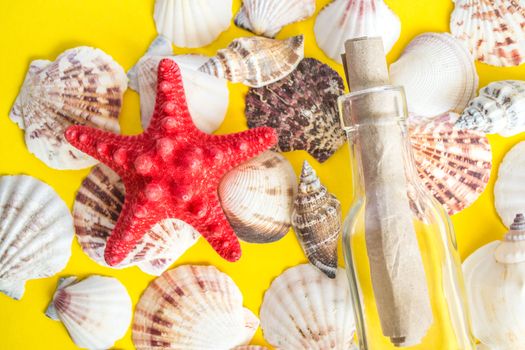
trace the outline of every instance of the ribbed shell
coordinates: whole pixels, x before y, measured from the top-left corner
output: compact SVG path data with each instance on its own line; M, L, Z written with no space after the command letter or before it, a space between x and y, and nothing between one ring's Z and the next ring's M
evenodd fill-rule
M57 169L79 169L88 167L98 163L94 159L79 151L68 143L64 136L65 129L72 125L86 125L114 132L119 132L118 118L124 93L127 87L127 79L123 69L108 55L101 50L88 47L80 47L64 51L54 62L39 60L32 62L18 96L10 113L11 120L17 123L19 127L25 130L25 140L28 150L50 167Z
M258 327L259 321L252 312L242 306L242 294L231 278L213 266L206 266L184 265L168 271L153 281L143 294L136 308L133 324L133 342L137 350L175 349L186 350L229 350L237 346L249 343Z
M346 40L366 36L371 37L380 36L382 37L386 53L388 53L399 38L401 30L401 22L395 13L385 4L383 0L334 0L321 10L316 19L314 30L316 40L318 45L325 54L337 62L341 64L341 55L344 51L344 44Z
M203 65L198 70L220 78L225 78L232 82L240 82L248 86L255 87L261 87L277 81L289 75L297 66L304 56L304 37L301 35L282 40L277 40L261 37L247 37L235 39L227 48L218 51L216 56L211 58Z
M464 42L479 61L496 66L517 66L525 61L525 5L523 1L507 0L455 0L455 8L451 16L450 28L453 35Z
M264 337L270 344L281 350L295 350L299 349L320 350L327 350L332 349L345 350L354 349L353 341L355 330L355 326L351 296L347 277L343 269L339 269L336 279L329 279L321 272L311 265L307 264L289 268L274 280L264 296L260 311L261 325Z
M103 258L107 240L113 229L121 211L125 195L125 190L119 176L105 165L100 164L95 167L83 182L76 196L73 211L77 238L84 252L98 263L104 266L108 266ZM179 220L173 219L167 219L157 224L146 234L135 248L117 268L122 268L135 265L148 274L159 275L171 265L188 249L195 244L200 236L191 226Z
M322 185L314 170L307 161L304 160L298 192L294 205L294 212L292 218L292 222L296 235L306 255L311 263L318 268L330 278L335 278L337 270L337 245L341 230L341 206L339 200L333 195L329 193L324 185Z
M337 103L337 98L344 93L343 81L339 75L327 65L311 58L306 58L298 65L297 69L285 78L262 88L251 88L246 97L246 105L245 112L249 128L268 126L274 128L278 134L279 140L276 150L283 152L297 150L305 150L320 162L327 160L346 140L345 135L340 125Z
M235 24L239 27L252 32L257 35L273 38L282 28L282 27L295 22L301 21L313 15L316 5L314 0L289 0L285 1L279 0L244 0L241 8L234 19Z
M496 261L502 264L517 264L525 262L525 216L519 212L515 217L509 231L505 236L504 240L496 248L494 254Z
M426 33L418 36L410 42L399 59L390 66L390 75L392 84L403 86L405 90L409 112L418 116L433 117L451 111L461 113L471 99L475 96L478 85L478 77L474 63L474 59L461 42L450 35L445 33Z
M275 241L280 239L288 232L291 225L291 217L297 184L294 171L290 163L281 155L274 152L268 151L255 158L242 164L226 174L222 179L218 191L222 207L237 236L244 241L255 243L266 243Z
M62 278L45 315L55 320L60 320L66 328L75 344L81 348L97 350L111 348L115 342L124 336L130 324L132 315L132 302L125 287L115 278L98 276L94 275L82 280L75 277Z
M463 113L456 124L460 128L478 130L489 134L493 134L497 133L503 136L513 136L525 131L525 81L509 80L491 83L480 90L479 96L470 101L469 105Z
M0 180L0 292L5 294L15 299L19 299L23 296L26 281L29 280L53 276L65 267L71 255L71 244L73 237L73 223L70 212L66 205L50 186L32 177L26 176L2 176Z

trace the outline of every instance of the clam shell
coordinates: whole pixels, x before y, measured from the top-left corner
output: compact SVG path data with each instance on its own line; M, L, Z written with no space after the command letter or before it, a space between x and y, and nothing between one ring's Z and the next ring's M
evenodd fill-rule
M231 278L213 266L206 266L184 265L168 271L153 281L143 294L136 307L132 330L133 343L138 350L170 349L191 350L201 349L228 350L249 343L258 327L259 320L252 312L242 307L243 299L242 294Z
M218 191L222 207L237 236L244 241L255 243L267 243L281 239L290 229L294 198L297 184L294 171L290 163L281 155L274 152L268 151L242 164L226 174L221 181Z
M490 134L498 133L503 136L513 136L525 131L525 81L506 80L491 83L480 90L479 96L470 101L469 105L465 110L459 119L456 124L460 128L478 130Z
M273 38L282 28L282 27L295 22L301 21L313 15L316 5L314 0L289 0L285 1L279 0L244 0L241 8L237 14L234 20L235 25L252 32L257 35Z
M229 28L232 15L232 0L156 0L154 11L154 19L156 24L157 32L166 37L178 47L195 48L207 45L211 43L224 31Z
M410 141L416 162L417 171L424 184L450 215L454 214L470 206L481 194L487 186L490 176L492 164L492 154L490 144L486 136L480 132L455 128L454 124L458 117L456 113L448 113L430 120L417 120L413 118L409 124Z
M73 223L70 212L66 205L50 186L34 178L27 176L2 176L0 180L0 292L18 300L23 296L25 283L28 280L53 276L65 267L71 255L71 244L73 237Z
M201 71L219 78L225 78L234 83L239 82L252 87L261 87L277 81L289 75L297 66L304 56L304 37L301 35L282 40L277 40L261 37L248 37L235 39L227 48L218 51L216 56L211 58L198 69Z
M390 75L392 84L403 86L406 94L408 111L418 116L433 117L451 111L461 113L468 103L475 95L478 84L478 77L472 56L460 41L445 33L426 33L418 36L410 42L399 59L390 66Z
M265 339L272 345L282 350L295 350L299 349L320 350L334 349L347 350L353 348L353 341L355 330L355 324L353 316L353 309L348 281L343 269L339 269L336 279L329 279L321 272L311 265L306 264L293 267L284 272L274 280L264 296L260 311L261 325Z
M139 64L140 60L149 57L153 57L158 56L162 57L173 56L174 52L172 45L168 38L161 35L158 35L152 42L141 59L133 66L128 70L127 75L129 82L129 87L135 91L139 91L138 76L138 72Z
M60 320L65 326L77 347L96 350L111 348L114 343L125 335L131 321L132 313L132 302L125 287L115 278L98 276L94 275L82 280L75 277L70 277L61 279L53 298L46 312L47 316L55 320Z
M106 242L114 227L121 211L125 196L124 186L119 176L105 165L100 164L95 167L83 182L75 199L73 211L77 239L81 247L86 254L100 265L107 266L104 257ZM122 268L136 265L147 274L159 275L171 265L188 249L195 244L200 236L191 226L182 221L175 219L166 219L157 224L146 234L135 248L117 268Z
M124 93L127 87L127 79L123 69L108 55L101 50L88 47L80 47L64 51L54 62L39 60L32 62L18 96L10 113L10 118L25 130L25 140L28 150L50 167L57 169L80 169L95 165L97 161L71 146L64 137L65 130L72 125L86 125L114 132L119 132L118 118Z
M385 4L383 0L334 0L324 8L321 11L317 16L314 28L315 37L318 45L325 54L337 62L341 63L341 55L344 50L344 44L346 40L356 38L368 36L369 37L381 36L384 44L385 52L388 53L399 38L401 30L401 22L395 13Z
M488 0L455 0L455 8L451 16L450 28L453 35L464 42L479 61L496 66L517 66L525 61L525 5L523 1L505 0L494 1Z
M327 65L311 58L306 58L298 65L297 69L285 78L262 88L250 89L246 97L246 105L245 112L249 128L268 126L274 128L278 134L279 140L276 150L281 151L305 150L319 161L324 163L346 140L345 135L340 125L337 103L337 98L344 93L343 81L339 75Z
M307 161L304 160L298 192L294 205L294 212L292 218L293 227L299 241L306 255L311 263L318 268L330 278L335 278L337 270L337 245L341 230L341 206L339 200L333 195L329 193L324 185L322 185L314 170Z

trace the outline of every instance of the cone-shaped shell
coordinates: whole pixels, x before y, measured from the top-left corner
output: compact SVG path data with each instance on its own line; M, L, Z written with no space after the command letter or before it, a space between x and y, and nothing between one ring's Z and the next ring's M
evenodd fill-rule
M266 243L275 241L280 239L288 232L291 225L291 217L297 184L292 166L282 155L271 151L267 151L261 155L237 167L225 175L222 179L218 191L222 207L237 236L244 241L255 243Z
M514 221L510 227L510 231L506 234L505 238L496 249L494 255L497 262L504 264L512 264L525 262L525 219L524 215L520 213L515 216Z
M160 277L153 281L143 294L136 308L133 324L133 342L137 350L175 349L186 350L208 349L227 350L249 343L258 327L259 321L252 312L242 306L243 299L240 291L232 279L212 266L199 266L185 265L166 272Z
M293 227L299 241L306 255L311 263L318 268L330 278L335 278L337 270L337 245L341 230L341 207L340 203L335 196L329 193L325 187L321 183L315 172L308 162L304 160L298 192L294 205L294 212L292 218Z
M248 37L235 39L227 48L218 51L216 56L212 58L199 68L199 70L219 78L225 78L232 82L240 82L248 86L255 87L261 87L277 81L283 78L292 72L297 66L304 56L304 37L302 35L283 40L277 40L261 37Z
M60 320L66 328L75 344L81 348L97 350L111 348L114 343L125 335L131 321L132 313L132 303L125 287L115 278L96 276L91 276L83 280L79 280L75 277L62 278L45 315L55 320Z
M32 62L19 94L10 113L10 118L25 130L25 140L27 148L48 166L57 169L79 169L91 166L98 162L70 145L64 137L65 130L72 125L85 125L119 133L118 118L124 93L127 87L127 79L123 69L108 55L101 50L88 47L78 47L64 52L53 62L39 60Z
M19 299L23 296L25 283L28 280L52 276L60 271L66 266L71 254L71 244L73 237L73 224L70 212L66 205L51 187L34 178L27 176L2 176L0 180L0 292L5 294L15 299Z

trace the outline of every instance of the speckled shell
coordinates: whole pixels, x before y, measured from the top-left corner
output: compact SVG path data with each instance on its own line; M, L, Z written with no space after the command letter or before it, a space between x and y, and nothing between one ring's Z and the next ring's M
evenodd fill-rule
M324 185L322 185L314 170L307 161L304 160L298 192L295 200L292 221L293 227L299 241L306 255L311 263L318 268L330 278L335 278L337 270L337 245L341 230L341 206L339 200L333 195L329 193Z
M517 66L525 61L525 5L524 1L504 0L455 0L455 8L451 16L450 28L453 35L464 42L479 61L496 66Z
M321 272L311 265L307 264L289 268L274 280L264 296L260 311L261 325L264 337L270 344L281 350L295 350L299 349L320 350L336 349L341 350L353 349L353 341L355 330L355 324L348 280L343 269L339 269L336 279L329 279Z
M459 119L456 124L460 128L478 130L490 134L498 133L503 136L513 136L525 131L525 81L520 81L506 80L491 83L480 90L479 95L471 101Z
M471 99L475 96L478 85L478 77L472 56L462 43L449 34L445 33L426 33L418 36L410 42L399 59L390 66L390 75L392 84L403 86L406 94L408 111L418 116L433 117L451 111L461 113Z
M371 37L382 36L386 54L388 53L399 38L401 30L401 22L395 13L385 4L383 0L334 0L321 10L316 19L314 30L316 40L318 45L325 54L337 62L341 64L341 55L344 51L344 44L346 40L366 36Z
M127 79L123 69L108 55L101 50L88 47L80 47L64 51L54 62L39 60L32 62L18 96L10 112L10 117L20 128L25 130L25 140L28 150L50 167L57 169L80 169L95 165L97 161L76 149L67 142L64 136L65 129L72 125L86 125L114 132L119 132L118 118L124 93L127 87Z
M272 38L281 30L283 26L296 22L301 21L313 15L316 7L315 0L289 0L285 1L279 0L244 0L241 8L234 19L235 24L239 27L245 29L254 33L254 34Z
M71 255L71 244L73 237L73 224L70 212L66 205L50 186L34 178L27 176L2 176L0 180L0 292L16 299L23 297L25 284L27 280L53 276L65 267Z
M198 350L210 349L219 350L229 350L237 346L249 343L259 325L259 321L253 313L242 306L243 299L241 292L232 279L212 266L185 265L166 272L160 277L153 281L143 294L137 305L133 322L132 335L133 342L137 350L155 350L159 349Z
M290 74L297 66L304 56L304 37L301 35L282 40L277 40L261 37L248 37L235 39L227 48L218 51L216 56L211 58L203 65L198 70L220 78L225 78L232 82L240 82L248 86L255 87L261 87L270 84L279 80Z
M116 278L98 276L94 275L82 280L75 277L62 278L46 313L48 317L62 322L76 345L81 348L97 350L111 348L115 342L124 336L130 324L132 316L132 303L125 287Z
M113 229L121 211L125 196L124 186L119 176L106 165L100 164L95 167L83 182L75 199L73 211L77 239L84 252L99 264L103 266L108 266L103 258L107 240ZM174 219L167 219L157 224L147 233L123 262L115 268L122 268L136 265L147 274L159 275L171 265L188 249L195 244L200 236L191 226L182 221Z
M195 48L207 45L211 43L224 31L230 26L232 14L232 0L155 0L154 17L158 33L166 37L179 47Z
M218 192L222 207L237 236L244 241L255 243L266 243L275 241L280 239L288 232L291 225L291 217L297 184L294 171L290 163L281 155L275 152L267 151L261 155L237 167L225 175L221 181Z

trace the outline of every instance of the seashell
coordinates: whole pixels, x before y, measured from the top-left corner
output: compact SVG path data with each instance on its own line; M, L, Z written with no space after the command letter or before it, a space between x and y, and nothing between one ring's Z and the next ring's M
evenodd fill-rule
M478 84L478 77L472 56L459 40L446 33L426 33L418 36L410 42L399 59L390 66L390 75L392 84L403 86L406 94L408 111L418 116L433 117L451 111L461 113L468 103L475 95Z
M241 8L237 14L234 20L235 25L246 30L250 31L254 34L272 38L286 25L303 20L312 16L316 8L315 0L290 0L286 1L276 0L244 0Z
M317 44L325 54L337 62L342 63L341 58L341 54L343 54L345 41L352 38L381 36L384 44L385 52L388 53L399 38L401 30L401 22L395 13L385 4L383 0L334 0L319 12L314 27L314 31Z
M137 350L173 349L188 350L204 349L227 350L249 343L258 327L259 321L253 313L242 306L243 298L241 292L230 277L211 266L184 265L168 271L153 281L143 294L136 307L132 330L132 339Z
M280 139L276 150L282 152L297 150L305 150L320 162L326 161L346 140L345 135L341 128L339 118L337 103L337 98L344 93L343 81L339 75L327 65L311 58L306 58L298 65L297 69L285 78L277 82L262 88L250 89L246 97L246 107L245 112L249 128L264 126L274 127Z
M479 95L471 101L455 125L460 128L478 130L490 134L498 133L503 136L513 136L525 131L525 81L521 81L506 80L491 83L480 90Z
M324 185L322 185L314 170L305 159L303 165L298 192L294 205L294 212L292 218L293 226L303 250L311 263L318 268L330 278L335 278L337 270L337 245L341 230L341 206L339 200L333 195L329 193Z
M143 57L133 66L129 69L127 75L129 82L129 87L135 91L139 91L138 76L138 68L140 60L149 57L153 57L158 56L162 57L173 56L174 52L171 42L165 37L159 34L153 41L148 48Z
M297 184L294 171L291 165L284 156L274 152L268 151L242 164L226 174L221 181L218 192L222 207L238 238L248 242L257 243L266 243L275 241L280 239L289 231L294 200Z
M240 82L248 86L255 87L261 87L277 81L289 75L297 66L304 57L304 37L302 35L289 38L285 40L277 40L261 37L247 37L235 39L227 48L218 51L216 56L211 58L198 69L201 71L216 77L223 78L235 83Z
M53 298L46 312L47 316L54 320L61 321L68 331L74 343L80 348L93 349L108 349L118 340L124 337L130 324L132 315L132 302L125 287L115 278L98 276L94 275L82 280L75 277L61 278Z
M79 243L84 252L92 259L102 266L107 266L104 256L107 240L115 225L121 211L125 196L124 186L120 178L115 172L105 165L99 164L94 168L83 182L76 196L73 209L76 234ZM180 220L174 219L168 219L162 221L154 226L121 264L115 267L120 268L137 265L142 271L154 275L159 275L171 265L188 249L195 244L200 236L191 226Z
M123 69L108 55L101 50L88 47L78 47L64 52L54 62L39 60L32 62L18 96L10 113L11 120L17 123L20 128L25 130L25 140L28 150L50 167L57 169L80 169L95 165L97 161L76 149L67 142L64 136L65 129L72 125L86 125L114 132L119 132L118 118L124 93L127 87L127 79Z
M492 165L492 154L490 144L486 136L480 132L469 130L461 130L453 127L459 115L453 113L448 113L429 120L422 119L418 121L412 118L409 124L410 141L414 155L418 174L427 188L442 205L450 216L470 206L484 191L489 181Z
M497 66L516 66L522 64L525 60L525 5L523 1L503 0L499 1L481 0L455 0L455 8L451 16L450 26L451 32L454 36L463 41L478 60L487 64Z
M321 350L335 349L344 350L353 349L353 341L355 330L355 324L353 314L353 309L348 281L343 269L339 269L336 279L329 279L313 266L308 264L302 264L288 269L275 279L265 294L260 311L261 325L265 339L273 346L282 350L294 350L298 349Z
M59 272L66 266L71 254L71 244L73 237L73 222L68 207L50 186L30 176L1 176L0 181L0 291L8 296L17 300L23 296L26 280L49 277Z
M251 345L247 345L249 346L240 346L233 349L234 350L270 350L266 347L262 346Z
M157 32L166 37L177 46L188 48L195 48L204 46L211 43L224 31L230 26L232 14L232 0L156 0L154 11L154 19L156 24Z

